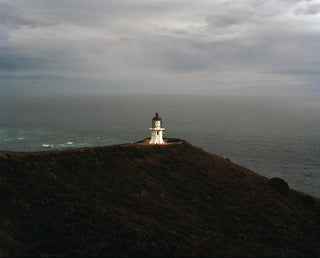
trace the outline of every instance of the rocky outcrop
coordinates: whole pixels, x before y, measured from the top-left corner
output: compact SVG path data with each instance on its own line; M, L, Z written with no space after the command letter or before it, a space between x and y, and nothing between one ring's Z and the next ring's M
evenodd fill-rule
M288 183L283 180L284 179L278 178L273 178L268 181L272 188L273 188L279 192L283 194L288 194L289 188Z

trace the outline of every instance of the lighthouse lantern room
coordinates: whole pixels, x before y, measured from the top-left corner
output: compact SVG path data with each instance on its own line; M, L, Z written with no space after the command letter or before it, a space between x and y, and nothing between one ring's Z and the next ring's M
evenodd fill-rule
M163 140L163 134L165 130L166 129L162 128L162 120L160 116L159 116L157 112L156 115L152 120L152 128L150 128L151 132L151 139L149 143L152 144L165 144L165 142Z

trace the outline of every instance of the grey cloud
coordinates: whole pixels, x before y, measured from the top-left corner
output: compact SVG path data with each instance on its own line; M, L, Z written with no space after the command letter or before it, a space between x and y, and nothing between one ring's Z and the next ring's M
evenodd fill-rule
M53 90L56 84L65 85L65 79L72 89L85 88L85 84L96 85L101 90L126 90L133 92L157 91L163 89L173 92L179 92L182 85L190 93L203 89L213 94L218 91L242 92L243 84L248 89L254 90L263 85L265 90L268 82L279 83L275 87L286 89L286 81L294 81L302 84L308 81L311 85L320 80L313 72L320 59L315 54L320 48L314 43L319 32L314 28L314 20L307 16L300 20L299 15L291 15L298 7L305 6L305 2L243 0L239 1L154 1L60 1L43 1L37 0L19 1L13 0L0 2L0 76L7 79L0 81L0 87L4 87L4 81L9 85L13 85L12 81L18 78L26 78L18 83L29 87L40 82Z
M300 8L296 9L295 13L298 15L316 15L320 13L320 3L312 3L308 5L303 7L298 7Z
M249 6L248 5L242 6L232 5L228 4L226 5L222 5L220 10L216 11L214 14L206 16L206 22L207 20L209 26L215 28L224 29L231 26L239 26L253 23L256 19L254 10Z

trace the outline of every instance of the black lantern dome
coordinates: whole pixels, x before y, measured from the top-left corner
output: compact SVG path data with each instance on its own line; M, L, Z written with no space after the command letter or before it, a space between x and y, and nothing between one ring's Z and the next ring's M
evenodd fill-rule
M158 119L158 121L163 119L157 114L159 113L155 113L156 115L157 116L153 117L153 121L157 121Z

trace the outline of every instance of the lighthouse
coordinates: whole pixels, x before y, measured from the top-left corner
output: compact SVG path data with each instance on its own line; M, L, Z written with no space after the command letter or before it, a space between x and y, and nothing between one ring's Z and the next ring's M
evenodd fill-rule
M163 140L163 134L165 130L166 129L162 128L162 120L160 116L159 116L157 112L156 115L152 120L152 128L150 128L151 132L151 139L149 143L152 144L165 144Z

